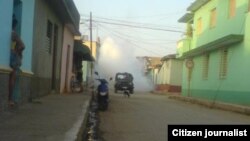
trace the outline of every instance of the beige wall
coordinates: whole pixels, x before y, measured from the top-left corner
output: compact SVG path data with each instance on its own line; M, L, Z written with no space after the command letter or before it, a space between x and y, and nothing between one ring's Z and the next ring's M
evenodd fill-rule
M171 65L171 61L164 61L162 66L158 75L161 80L157 83L160 84L169 84L170 82L170 76L171 70L170 69Z
M158 73L157 72L156 70L155 75L157 79L155 82L155 84L167 84L171 85L180 86L182 81L182 61L174 59L170 59L168 60L163 62L163 64Z
M158 78L159 80L158 76L159 70L158 68L155 68L153 74L154 80L154 84L158 84Z
M173 59L172 58L171 65L170 80L170 84L172 85L181 86L182 82L182 62L184 61Z
M67 27L64 27L64 33L63 42L62 55L61 70L60 93L69 92L71 92L70 86L70 82L72 74L73 58L74 36Z

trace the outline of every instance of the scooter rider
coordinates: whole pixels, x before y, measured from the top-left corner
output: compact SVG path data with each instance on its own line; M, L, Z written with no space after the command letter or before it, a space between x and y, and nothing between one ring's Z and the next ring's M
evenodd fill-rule
M109 99L109 94L108 85L107 87L108 83L105 79L101 79L99 80L101 84L97 86L99 87L97 88L98 94L98 98L97 96L98 100L98 101L102 99L100 98L103 98L107 100Z
M108 82L104 79L96 79L99 80L100 83L97 88L97 97L98 105L100 106L98 106L100 110L107 110L108 107L109 97Z

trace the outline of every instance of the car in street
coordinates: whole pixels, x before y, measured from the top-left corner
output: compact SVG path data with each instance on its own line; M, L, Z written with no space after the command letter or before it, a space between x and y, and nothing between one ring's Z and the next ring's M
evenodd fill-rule
M120 73L122 72L118 72L115 77L114 92L117 93L119 91L123 91L127 90L132 94L134 93L134 89L133 76L131 73L126 72Z

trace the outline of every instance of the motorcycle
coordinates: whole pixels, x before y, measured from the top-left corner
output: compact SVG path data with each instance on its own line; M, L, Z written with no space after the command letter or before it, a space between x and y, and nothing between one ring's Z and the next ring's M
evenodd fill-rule
M99 110L100 110L104 111L108 109L109 99L109 92L108 83L106 79L104 79L98 78L100 79L95 79L98 80L100 83L97 88L97 98L98 106ZM99 75L97 74L99 73L95 72L96 75Z

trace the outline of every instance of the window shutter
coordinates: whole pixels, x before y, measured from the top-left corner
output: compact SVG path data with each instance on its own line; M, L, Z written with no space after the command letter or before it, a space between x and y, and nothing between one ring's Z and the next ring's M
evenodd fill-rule
M228 50L227 49L223 49L221 52L221 56L220 69L220 78L222 79L226 78L227 73L228 61Z
M202 70L203 74L202 72L202 77L204 80L208 79L209 65L209 56L210 58L209 54L206 54L203 59L203 72Z

